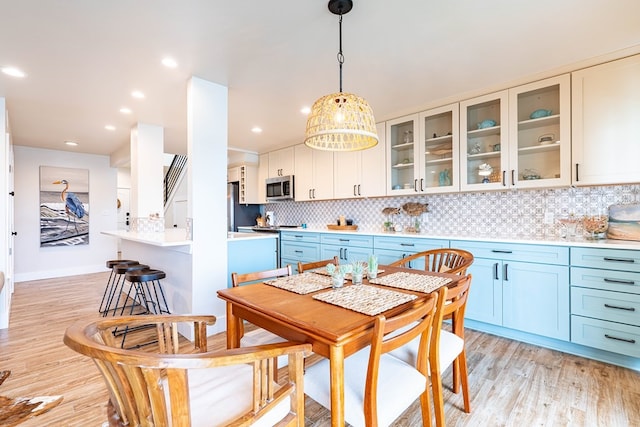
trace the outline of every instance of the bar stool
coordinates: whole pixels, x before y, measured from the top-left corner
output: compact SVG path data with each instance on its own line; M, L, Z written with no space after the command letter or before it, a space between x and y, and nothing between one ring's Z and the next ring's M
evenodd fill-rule
M101 314L108 310L108 303L112 298L112 293L114 292L116 285L120 278L120 276L114 272L113 267L118 264L122 264L133 265L139 264L139 261L129 260L125 260L117 259L115 260L110 260L106 261L106 266L110 271L110 275L107 282L100 305L99 312Z
M131 305L127 305L131 296L131 287L127 290L125 299L121 302L121 297L123 293L126 282L126 273L128 272L142 270L149 270L149 266L144 264L115 264L112 269L117 278L113 291L108 299L106 309L103 313L103 317L106 317L110 311L113 316L122 315L127 307L130 307L130 313L133 314L133 310L135 307L140 305L135 299L131 301Z
M152 269L139 269L127 271L125 275L125 280L130 282L137 292L134 299L144 306L148 313L157 315L170 314L164 291L160 279L164 279L166 275L164 271Z

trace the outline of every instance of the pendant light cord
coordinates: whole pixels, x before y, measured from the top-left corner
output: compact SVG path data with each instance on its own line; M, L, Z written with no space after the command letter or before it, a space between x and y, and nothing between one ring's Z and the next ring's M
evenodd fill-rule
M337 57L339 65L339 90L341 94L343 90L342 85L342 67L344 62L344 58L342 50L342 13L340 13L339 18L339 51L337 55Z

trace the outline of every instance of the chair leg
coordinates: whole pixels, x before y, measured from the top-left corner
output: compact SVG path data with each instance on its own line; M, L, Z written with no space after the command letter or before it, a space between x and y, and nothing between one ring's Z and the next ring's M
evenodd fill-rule
M464 402L464 409L467 414L471 412L469 392L468 379L467 365L466 360L466 352L463 346L463 349L458 358L459 362L460 374L459 376L461 381L463 398Z
M434 404L435 418L437 427L445 427L444 401L442 383L441 374L437 368L435 369L431 368L431 381Z
M420 400L422 416L423 423L423 427L432 427L431 410L431 405L429 395L429 389L428 384L425 392L421 395Z

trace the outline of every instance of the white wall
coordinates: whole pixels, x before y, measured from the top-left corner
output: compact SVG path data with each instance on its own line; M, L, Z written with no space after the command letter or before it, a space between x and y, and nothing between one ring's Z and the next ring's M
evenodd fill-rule
M116 238L102 235L101 231L116 230L117 224L117 169L110 167L110 160L108 156L81 154L64 151L48 150L19 146L14 146L15 158L15 230L18 234L15 240L15 282L106 271L105 260L117 258ZM89 244L66 247L40 247L39 200L39 166L47 166L89 169L89 197L90 227Z

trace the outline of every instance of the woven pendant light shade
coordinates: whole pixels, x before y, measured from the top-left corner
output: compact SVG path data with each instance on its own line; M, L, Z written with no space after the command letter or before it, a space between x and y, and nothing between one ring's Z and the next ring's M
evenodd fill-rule
M354 94L339 92L322 97L315 102L308 116L304 143L311 148L330 151L354 151L367 149L377 145L378 139L373 111L366 100Z

